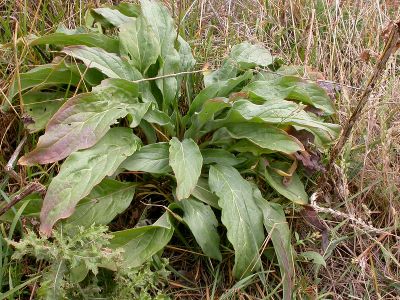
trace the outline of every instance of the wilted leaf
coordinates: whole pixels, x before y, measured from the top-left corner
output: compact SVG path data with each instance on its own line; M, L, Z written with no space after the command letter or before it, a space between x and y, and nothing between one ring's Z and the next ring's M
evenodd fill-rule
M184 213L183 216L184 221L188 226L195 238L198 243L205 254L210 257L221 261L222 257L219 248L219 243L220 241L218 233L216 229L218 225L218 222L210 206L202 203L191 198L179 201L179 204L182 208Z
M210 189L219 197L218 203L222 210L221 220L227 229L227 235L229 240L233 246L235 251L235 265L233 270L235 277L239 279L245 277L261 267L259 250L264 239L264 234L262 220L262 214L253 197L252 187L250 183L245 180L235 168L226 166L217 165L210 167L209 178Z
M189 197L193 191L196 185L201 172L201 169L204 162L197 144L192 139L185 139L181 142L175 137L170 140L169 157L169 163L173 170L177 181L176 195L178 200L185 199Z
M291 234L283 209L279 204L266 201L262 196L257 187L254 191L254 197L258 207L262 210L264 225L272 241L278 261L280 267L283 284L283 299L288 300L292 299L295 278L294 259L294 255L291 243Z
M139 144L138 138L134 136L129 128L111 128L110 130L96 145L91 148L72 153L65 161L62 165L60 171L57 176L53 178L48 188L43 204L40 216L41 222L40 231L49 236L53 226L59 219L63 219L71 216L74 211L76 204L90 193L93 187L100 183L107 176L111 176L122 162L138 148Z
M93 89L93 92L89 93L80 94L68 100L51 119L47 125L45 134L40 137L35 149L21 158L18 162L23 165L31 165L36 163L43 164L57 161L63 159L76 150L88 148L95 144L109 129L118 119L126 116L128 112L128 108L133 106L138 95L138 85L123 80L113 79L104 80L101 85Z
M152 225L134 228L121 231L113 232L113 238L110 242L109 247L113 249L122 248L125 250L123 254L125 260L124 265L128 267L138 267L142 264L150 259L154 255L166 246L172 237L174 230L168 218L167 212L156 222Z
M135 184L122 182L110 179L104 179L101 183L95 186L88 196L83 199L78 203L74 212L66 221L65 223L71 225L88 227L94 224L107 224L113 220L116 216L124 211L128 208L133 198L135 191Z
M121 165L121 167L127 170L132 171L139 171L152 173L159 174L165 174L173 171L169 165L169 143L156 143L154 144L150 144L143 147L125 160Z

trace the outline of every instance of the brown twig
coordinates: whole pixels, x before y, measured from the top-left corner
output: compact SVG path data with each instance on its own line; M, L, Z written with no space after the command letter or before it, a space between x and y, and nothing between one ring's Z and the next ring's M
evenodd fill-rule
M29 195L36 192L39 193L43 194L46 190L44 186L41 184L37 182L33 182L31 183L30 183L25 187L23 189L20 193L13 198L13 200L0 209L0 217L4 214L20 201Z
M366 86L354 111L349 119L343 128L342 134L337 142L333 148L330 155L330 159L327 168L328 172L332 171L332 167L338 156L342 150L352 131L353 127L359 118L361 114L362 110L368 101L370 95L372 91L375 87L379 79L381 74L385 69L388 61L390 57L397 49L397 45L400 39L400 20L399 20L392 25L391 31L385 45L385 47L380 57L379 58L373 73L369 79Z

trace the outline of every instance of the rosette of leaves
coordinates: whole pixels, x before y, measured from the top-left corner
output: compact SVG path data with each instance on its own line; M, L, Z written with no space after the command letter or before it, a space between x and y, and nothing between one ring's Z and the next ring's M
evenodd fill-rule
M196 66L190 47L177 32L173 20L165 7L154 1L142 0L140 6L131 5L94 9L87 15L88 27L72 30L61 29L51 35L29 38L29 46L49 45L58 49L60 54L51 64L39 66L24 74L10 87L9 98L14 99L21 93L27 129L32 133L44 130L35 148L19 160L21 166L61 162L60 170L50 183L40 211L40 231L47 236L51 235L53 227L62 224L89 226L94 223L107 224L131 205L136 189L163 196L169 209L155 223L113 232L112 248L123 248L126 265L140 266L167 245L174 233L173 218L185 224L206 256L222 261L219 227L225 227L227 237L235 254L234 275L238 280L260 270L264 239L269 235L273 244L284 282L284 299L290 299L294 280L294 262L290 231L281 204L264 198L261 192L268 189L281 195L282 201L292 201L300 206L308 203L308 197L303 184L304 171L321 171L320 155L338 136L341 127L324 120L335 111L328 94L316 84L292 75L290 68L280 66L267 49L245 42L234 46L218 70L204 73L204 88L192 100L190 71ZM135 172L137 181L124 181L124 172ZM30 199L36 208L41 200Z

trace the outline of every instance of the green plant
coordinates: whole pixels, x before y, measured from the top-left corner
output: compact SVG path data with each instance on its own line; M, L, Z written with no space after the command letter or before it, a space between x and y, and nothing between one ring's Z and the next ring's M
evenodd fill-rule
M138 268L133 268L125 265L121 255L121 251L111 251L108 247L112 236L107 232L108 228L103 225L98 226L92 225L87 227L79 226L65 226L62 231L54 230L52 241L44 237L39 237L30 229L20 242L8 241L16 248L12 258L19 261L25 256L32 256L38 260L46 262L50 265L41 272L41 282L36 296L41 299L88 299L88 297L103 297L107 296L113 299L169 299L161 294L158 287L160 283L168 274L164 266L166 261L160 261L159 269L155 271L150 269L151 265L147 262ZM99 273L99 268L104 268L104 265L116 272L113 279L114 284L101 285L101 278L106 276Z
M124 4L113 8L94 9L86 16L87 26L73 30L61 28L55 33L45 36L28 38L29 46L53 45L61 55L54 58L53 63L37 67L19 77L10 88L8 99L19 98L26 113L24 119L29 132L45 131L34 149L19 160L22 165L48 164L65 159L57 175L51 181L40 212L40 231L49 237L55 224L89 226L93 224L108 224L116 216L128 208L136 190L165 201L169 208L154 224L113 232L109 247L113 249L123 248L125 264L138 268L167 245L174 233L176 220L187 225L205 255L222 261L216 211L221 211L221 220L235 253L234 276L240 280L262 268L261 257L266 230L273 243L283 278L284 299L291 297L294 280L294 259L289 228L281 204L264 199L261 191L271 188L295 204L304 205L309 201L302 182L304 170L321 171L320 154L338 135L340 126L323 121L335 111L326 92L315 83L293 76L293 68L283 66L263 47L245 42L234 47L219 69L204 72L204 88L192 100L193 90L192 78L195 62L188 44L175 29L174 23L166 8L153 1L141 0L141 6ZM127 171L137 174L135 183L122 182Z

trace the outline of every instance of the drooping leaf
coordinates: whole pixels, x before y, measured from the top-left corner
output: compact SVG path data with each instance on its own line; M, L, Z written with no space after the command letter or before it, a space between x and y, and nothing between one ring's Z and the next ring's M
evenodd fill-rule
M76 204L90 193L93 187L100 183L107 176L111 176L122 162L137 149L139 145L139 141L128 128L120 128L116 127L111 129L97 144L90 148L72 153L63 163L57 176L53 178L48 188L43 204L40 216L41 223L40 227L40 231L49 236L54 225L59 219L67 218L73 214Z
M220 241L218 233L216 229L218 225L218 222L210 206L207 205L193 199L193 198L189 198L180 201L179 204L182 208L184 213L183 218L184 222L186 223L194 236L197 242L205 254L210 257L216 259L220 261L222 260L222 256L219 249L219 243Z
M88 196L81 200L77 205L73 214L64 222L69 225L89 227L93 224L103 224L105 225L112 221L116 216L126 210L129 206L133 198L135 191L135 184L131 183L125 183L110 179L104 179L101 183L95 186Z
M119 42L115 39L103 34L93 32L89 33L84 33L68 34L60 32L50 34L41 36L37 38L30 41L29 45L32 46L48 44L62 45L66 46L79 45L84 45L90 47L96 47L101 48L108 52L115 53L119 53Z
M128 54L134 67L143 73L145 73L150 66L156 62L161 52L159 41L156 37L151 26L142 15L122 25L121 25L119 34L122 52Z
M334 108L331 100L325 91L315 83L306 81L301 78L294 76L280 76L277 78L266 81L255 81L245 87L244 91L250 92L255 97L268 101L288 99L289 100L296 100L308 105L312 105L316 108L321 109L325 114L329 115L334 113Z
M211 148L205 148L207 149L202 149L201 152L203 158L203 162L205 165L208 164L215 164L215 163L220 165L233 166L237 165L243 162L243 160L242 159L238 159L235 155L230 152L223 149Z
M259 269L261 265L259 250L264 239L264 235L261 212L254 200L251 184L245 180L235 168L227 166L218 165L210 167L209 178L210 189L219 197L218 205L222 208L222 222L227 229L227 235L229 240L233 246L235 251L235 265L233 270L235 277L239 279L245 277Z
M23 165L31 165L36 163L43 164L57 161L66 157L74 151L87 148L93 145L109 130L110 126L115 123L117 119L124 117L128 112L128 108L134 105L138 95L138 88L137 84L118 79L107 79L99 86L93 89L93 92L89 93L80 94L68 100L51 119L47 125L45 134L40 137L35 149L21 158L18 162Z
M109 247L112 249L122 248L125 250L123 254L124 258L124 264L128 267L138 267L142 264L150 259L155 254L166 246L172 237L174 230L168 218L167 213L164 213L157 222L152 225L134 228L111 233L115 236L111 239Z
M175 137L170 140L169 157L169 163L173 170L177 181L176 195L178 200L185 199L189 197L193 191L200 176L203 163L203 159L197 144L192 139L185 139L181 142Z
M46 125L50 119L62 105L66 100L66 92L61 91L57 92L41 92L29 91L23 95L23 101L25 113L22 119L24 123L26 128L32 133L39 131L45 128Z
M121 165L121 167L127 170L132 171L139 171L152 173L159 174L165 174L173 171L169 165L169 143L156 143L154 144L150 144L142 147L136 152L131 156L126 159Z
M254 104L246 100L239 100L234 103L229 115L225 119L220 121L221 123L234 122L232 123L243 121L245 120L258 123L268 123L282 125L293 125L299 127L299 129L306 129L318 136L323 143L328 143L337 138L340 132L340 126L335 124L327 123L318 118L312 116L303 110L302 107L295 103L290 101L269 102L261 105ZM216 121L216 126L220 126Z
M65 47L62 51L68 55L80 60L87 66L90 68L95 68L99 70L104 74L111 78L119 78L129 80L137 80L142 79L142 76L138 70L134 66L130 65L128 61L123 59L115 54L107 52L100 48L91 47L83 46L68 46L70 47Z
M240 122L236 123L229 123L226 127L229 135L236 139L246 139L260 147L268 150L277 151L288 154L291 154L297 151L304 151L304 148L300 141L298 141L295 137L291 136L284 131L278 128L265 124L259 123Z
M222 64L221 68L205 76L204 81L206 87L213 83L230 79L237 76L238 71L245 71L249 69L253 68L257 66L267 67L273 63L273 58L270 52L266 49L262 47L257 45L253 45L247 42L242 43L234 46L226 60Z
M254 198L258 206L261 210L263 214L263 219L264 225L272 241L278 261L280 267L283 284L283 299L288 300L292 299L292 297L294 286L295 275L294 262L294 255L291 243L291 234L283 209L279 204L266 201L262 196L258 188L255 188L254 193Z
M61 64L55 64L38 66L31 70L25 73L20 74L18 80L14 80L9 90L8 97L10 100L17 95L20 91L21 93L26 90L33 87L37 89L48 86L64 84L63 85L77 86L81 79L78 72L78 74L74 72L69 68L64 65L66 64L59 63Z
M91 11L92 15L94 15L98 17L101 16L104 23L104 21L116 27L118 27L131 20L132 18L129 17L123 14L118 10L105 7L100 7L102 8L96 8Z
M304 205L308 203L308 196L305 190L304 186L296 172L291 176L290 181L284 184L283 181L283 177L278 174L274 169L282 170L286 170L290 167L287 163L279 162L274 162L270 164L272 165L266 167L265 172L265 179L270 186L280 194L286 198L298 204Z

